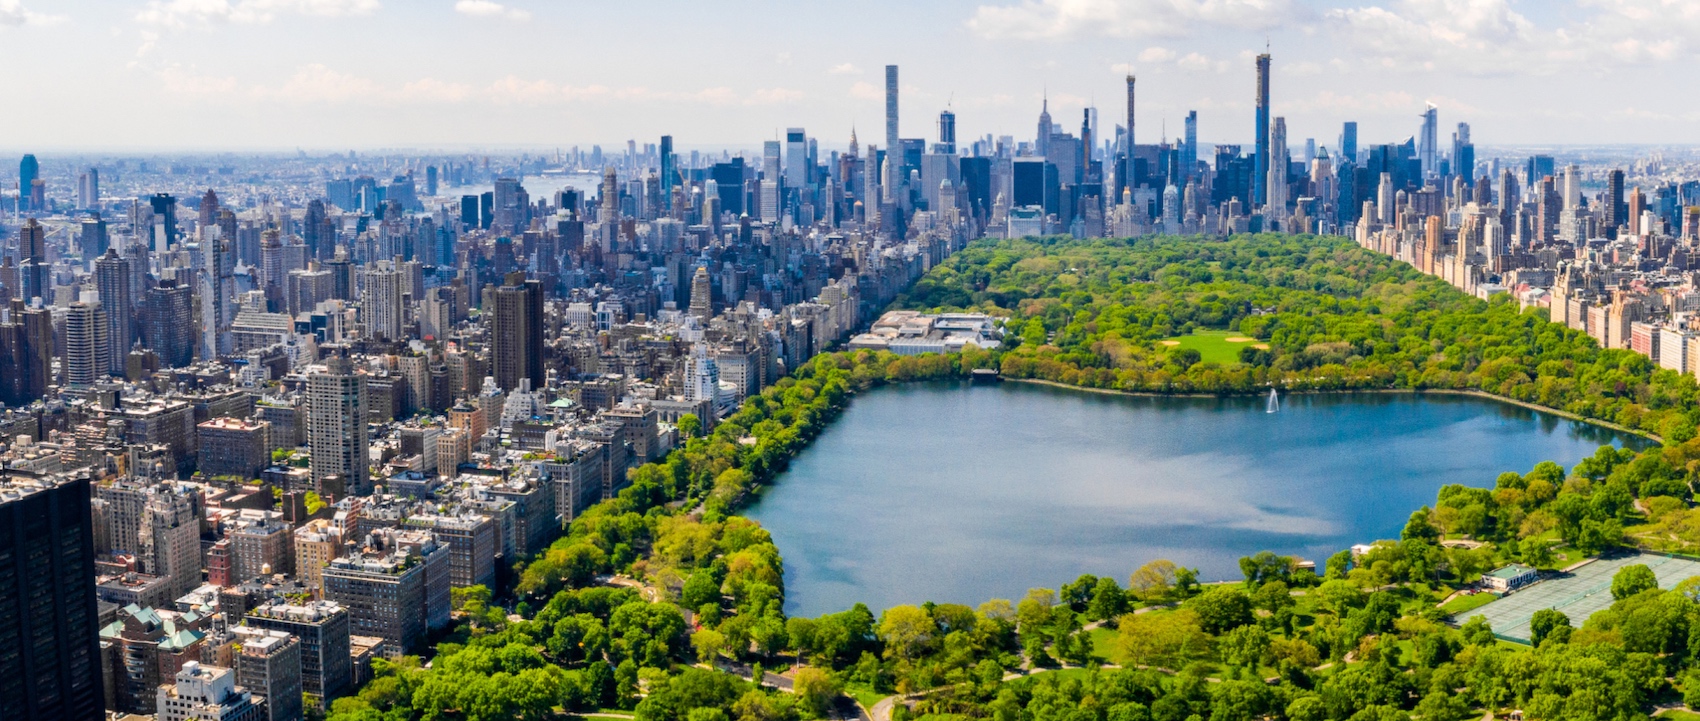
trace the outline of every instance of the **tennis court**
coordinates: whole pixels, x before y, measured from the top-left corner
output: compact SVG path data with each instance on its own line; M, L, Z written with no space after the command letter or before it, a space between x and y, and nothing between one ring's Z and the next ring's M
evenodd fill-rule
M1626 566L1644 564L1653 570L1661 588L1667 589L1688 578L1700 575L1700 561L1637 553L1591 562L1561 576L1540 581L1454 619L1456 624L1478 615L1485 616L1496 635L1526 644L1530 635L1529 623L1535 611L1551 608L1563 612L1577 628L1591 615L1610 606L1613 602L1610 590L1612 578L1618 570Z

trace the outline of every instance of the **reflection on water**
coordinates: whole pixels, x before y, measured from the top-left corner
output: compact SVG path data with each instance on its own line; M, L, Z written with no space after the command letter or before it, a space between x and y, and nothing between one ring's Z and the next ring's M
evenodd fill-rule
M1017 597L1033 586L1056 586L1084 572L1125 578L1144 561L1163 557L1200 570L1206 579L1236 578L1238 558L1265 548L1318 560L1348 545L1396 535L1412 510L1433 502L1436 491L1447 482L1487 486L1504 470L1524 471L1544 459L1571 465L1603 443L1642 445L1640 438L1482 398L1431 394L1284 395L1279 413L1266 414L1264 397L1200 398L1130 397L1015 383L984 387L949 384L911 384L863 393L749 512L773 533L786 560L787 612L809 615L837 611L861 600L876 609L928 600L975 604L992 597Z

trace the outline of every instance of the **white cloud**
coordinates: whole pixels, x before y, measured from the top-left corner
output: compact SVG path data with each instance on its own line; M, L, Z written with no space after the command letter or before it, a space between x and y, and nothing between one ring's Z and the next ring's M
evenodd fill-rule
M136 16L137 21L147 25L176 28L217 23L262 24L272 22L278 15L289 14L323 17L359 16L374 13L380 6L379 0L234 0L150 0Z
M1163 47L1155 46L1143 50L1138 56L1138 61L1146 63L1154 63L1167 62L1173 60L1176 56L1175 51Z
M883 100L885 96L883 87L874 84L866 81L858 81L852 85L849 91L849 95L854 98L866 100Z
M1544 27L1514 9L1513 0L1400 0L1386 6L1365 6L1332 10L1325 14L1326 24L1363 58L1389 70L1440 70L1477 76L1514 75L1545 75L1578 71L1601 73L1610 67L1681 60L1693 56L1700 45L1700 4L1678 0L1580 0L1564 25Z
M192 69L187 69L179 65L170 65L158 71L161 86L166 92L182 95L224 95L235 91L239 85L234 77L201 75Z
M454 6L455 11L462 14L475 17L495 17L518 21L524 21L529 20L531 16L528 11L516 8L510 8L491 0L458 0Z
M1180 37L1209 26L1257 30L1268 30L1302 20L1305 13L1291 0L1019 0L1018 4L978 6L966 25L977 34L990 39L1062 39L1084 36L1133 37Z
M846 62L834 66L827 71L831 74L840 75L860 75L862 72L858 67L851 63Z
M273 97L294 102L312 103L375 99L382 97L381 86L368 79L335 70L321 64L310 64L300 68L291 78L277 88L255 88L254 95L262 97Z
M65 16L55 15L49 15L33 11L23 6L22 0L0 0L0 27L13 27L27 25L49 25L56 24L65 20Z

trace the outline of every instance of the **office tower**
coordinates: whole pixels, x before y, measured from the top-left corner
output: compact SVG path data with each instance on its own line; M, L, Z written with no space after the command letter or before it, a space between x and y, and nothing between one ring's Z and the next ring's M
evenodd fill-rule
M65 349L61 364L66 384L72 388L87 389L108 375L111 364L107 332L106 314L99 302L79 302L71 304L66 310L64 331Z
M1422 117L1423 120L1418 141L1418 153L1424 181L1439 174L1438 141L1438 118L1437 109L1432 103L1427 105Z
M664 210L669 213L673 212L672 195L672 188L680 183L675 169L677 161L674 153L672 136L665 135L660 138L659 152L661 203Z
M176 246L179 240L179 232L176 220L176 199L169 194L162 193L149 197L149 204L153 213L153 250L162 251Z
M170 579L170 597L175 598L188 593L202 583L201 569L200 524L202 514L201 499L195 488L168 482L147 485L141 489L141 514L137 525L136 554L146 573Z
M25 154L20 161L19 180L20 206L22 210L45 210L41 208L33 208L28 201L34 182L39 179L39 164L34 154Z
M1532 189L1538 185L1542 178L1553 175L1556 167L1554 157L1545 155L1531 155L1527 161L1525 171L1525 185Z
M197 233L204 236L206 228L215 226L221 206L215 191L209 188L203 195L197 211Z
M96 259L110 247L110 239L108 225L98 212L94 212L91 216L81 222L78 244L82 259L86 261Z
M308 203L302 225L302 237L309 258L321 260L328 259L334 249L335 241L335 229L328 219L324 202L317 198ZM234 236L228 240L235 241Z
M1616 238L1618 227L1625 224L1627 211L1624 192L1625 172L1621 169L1612 169L1608 173L1606 196L1603 209L1601 226L1605 237Z
M84 209L94 209L98 207L100 194L98 169L91 167L78 176L78 207Z
M1136 103L1135 91L1136 77L1131 73L1126 76L1126 145L1125 152L1131 158L1134 152L1136 142L1135 129L1136 115L1135 117Z
M544 370L543 295L541 284L538 280L527 280L523 271L516 271L507 275L503 285L494 289L490 324L493 374L499 387L510 392L521 387L521 381L528 381L531 389L543 389L546 379Z
M1197 111L1189 111L1186 117L1184 125L1184 144L1181 151L1182 178L1191 179L1197 172L1198 149L1197 144Z
M96 598L90 480L86 477L34 478L21 474L0 477L0 718L23 721L98 721L105 718L99 643L99 624Z
M689 310L690 314L700 320L705 326L712 317L711 282L707 267L699 265L693 273L690 288Z
M938 121L939 146L934 152L941 154L951 155L956 153L956 119L954 113L948 109L941 112Z
M1255 105L1255 125L1256 143L1254 173L1253 202L1254 206L1266 205L1267 193L1267 180L1270 170L1269 143L1269 105L1270 55L1265 53L1257 56L1256 61L1257 79Z
M175 675L175 685L160 685L157 694L156 721L260 721L265 718L266 699L253 695L250 690L237 686L235 671L229 668L203 665L196 661L187 661Z
M1562 180L1562 191L1563 195L1562 208L1566 212L1575 210L1582 200L1581 193L1581 172L1579 166L1575 164L1566 165Z
M897 65L886 65L885 71L885 146L889 152L902 147L899 132L899 78Z
M330 348L324 370L309 374L308 381L310 466L314 482L321 494L328 492L339 498L345 495L364 495L370 492L369 483L366 376L353 374L345 347Z
M1391 173L1383 172L1380 177L1377 190L1377 218L1382 225L1391 225L1395 221L1397 210L1395 200L1395 192Z
M251 627L288 633L300 641L301 687L303 692L318 697L324 705L345 692L352 676L350 649L350 617L347 609L335 602L321 600L299 605L273 603L249 610L245 617L246 624Z
M40 297L44 304L51 304L52 293L46 247L46 228L31 216L19 230L19 242L21 298L27 302Z
M1457 127L1452 139L1453 144L1450 170L1452 174L1464 178L1466 183L1472 183L1475 179L1474 165L1475 163L1474 150L1469 123L1460 122Z
M107 324L106 338L108 346L107 356L110 363L106 372L116 375L123 375L125 356L131 349L134 339L134 330L131 306L133 297L129 261L118 255L114 249L109 247L95 262L95 278L97 291L104 310Z
M145 306L146 345L157 353L162 366L172 368L188 366L193 362L194 348L193 297L188 287L180 285L176 280L160 280L157 287L149 289Z
M362 272L364 290L360 300L361 319L369 337L391 341L406 340L404 325L403 276L391 260L379 260Z
M286 632L242 626L231 627L240 647L235 656L236 684L266 698L267 713L260 721L299 721L302 717L302 645L296 637Z
M1054 132L1054 126L1052 118L1048 111L1048 96L1042 99L1042 109L1037 124L1035 138L1035 151L1038 157L1049 158L1051 150L1050 145L1051 139Z
M14 299L9 307L0 307L0 366L7 370L0 374L0 402L10 406L24 406L42 397L51 382L54 335L51 311L44 308L27 308L22 300Z
M788 128L786 133L783 175L786 187L790 189L808 188L810 184L810 173L806 133L803 128Z
M601 186L601 207L598 220L605 225L617 222L619 217L619 197L616 170L610 165L604 171Z
M1338 145L1339 156L1347 162L1357 163L1358 129L1357 121L1346 121L1343 125Z
M1274 122L1269 141L1270 162L1266 184L1267 196L1265 214L1277 220L1284 220L1286 216L1286 207L1289 199L1287 176L1290 162L1284 118L1276 117Z

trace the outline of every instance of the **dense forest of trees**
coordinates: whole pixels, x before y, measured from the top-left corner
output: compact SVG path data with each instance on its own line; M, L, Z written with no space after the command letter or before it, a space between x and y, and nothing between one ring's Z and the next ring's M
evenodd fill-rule
M999 358L1004 375L1098 388L1151 392L1256 393L1273 386L1293 390L1386 389L1476 389L1679 440L1693 437L1700 414L1694 377L1659 368L1648 358L1628 350L1603 350L1587 335L1547 320L1544 309L1522 311L1506 294L1480 301L1399 261L1359 247L1343 238L1267 234L1215 239L1163 237L1122 240L1037 239L981 242L959 253L925 276L897 303L909 308L982 310L1009 318L1010 346ZM1261 343L1245 345L1236 364L1200 362L1195 351L1168 348L1156 342L1199 329L1234 330Z
M1014 330L1004 351L904 357L866 351L823 354L745 404L706 435L687 418L682 445L660 461L631 471L632 486L573 521L566 535L521 568L505 606L480 587L456 590L456 626L429 661L376 662L376 679L328 709L334 721L545 719L594 712L630 714L640 721L794 721L825 716L845 694L870 707L886 697L892 721L1389 721L1414 718L1457 721L1516 708L1542 719L1638 719L1659 703L1700 702L1700 605L1696 583L1661 591L1646 566L1625 567L1612 584L1613 606L1585 621L1546 611L1535 617L1534 648L1503 642L1479 619L1452 626L1440 602L1486 570L1514 560L1549 569L1629 543L1700 543L1700 517L1689 510L1700 454L1692 429L1694 383L1498 301L1483 302L1336 239L1263 236L1233 240L1017 241L979 243L928 275L902 302L912 307L983 309L1009 315ZM1569 470L1552 463L1494 478L1491 488L1447 485L1432 506L1415 510L1399 539L1382 541L1358 557L1344 550L1313 571L1268 551L1241 559L1244 581L1201 585L1194 571L1154 559L1122 578L1088 576L1014 600L896 606L876 614L862 605L816 618L786 617L781 553L758 523L734 515L863 390L885 383L956 378L988 366L1010 375L1097 387L1168 391L1253 392L1265 388L1478 388L1663 433L1668 444L1637 452L1606 447ZM1200 327L1232 329L1265 342L1229 365L1196 362L1155 342ZM750 682L768 672L784 672L788 691Z

